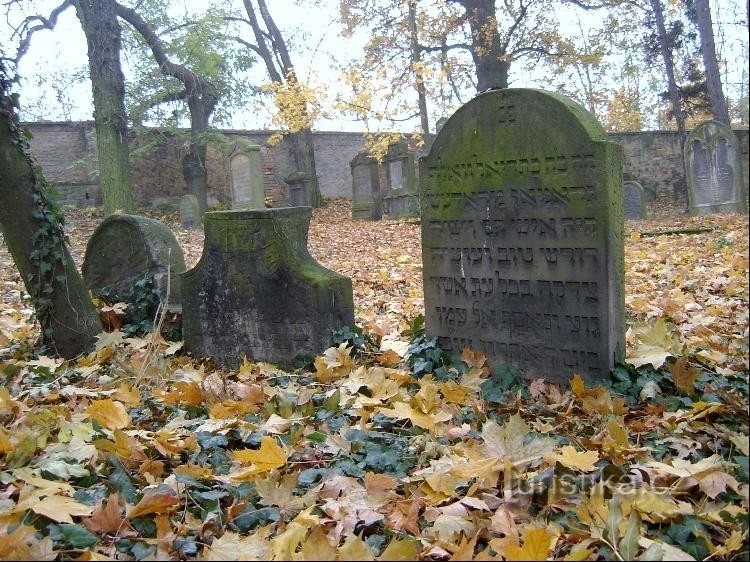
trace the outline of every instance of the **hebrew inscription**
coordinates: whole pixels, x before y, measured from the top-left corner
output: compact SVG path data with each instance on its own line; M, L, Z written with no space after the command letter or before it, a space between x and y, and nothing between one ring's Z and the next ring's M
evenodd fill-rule
M464 346L486 354L491 363L505 363L521 369L526 376L566 381L576 372L590 379L605 377L614 361L615 350L623 345L622 187L620 147L606 141L606 135L592 116L565 98L535 90L510 90L482 93L450 118L433 144L430 154L420 161L424 287L427 331L447 349L459 353Z

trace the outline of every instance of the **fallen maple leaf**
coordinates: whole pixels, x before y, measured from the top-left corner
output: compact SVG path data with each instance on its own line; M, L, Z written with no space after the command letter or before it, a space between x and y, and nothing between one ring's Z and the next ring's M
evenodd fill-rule
M529 427L518 414L513 414L502 428L493 420L489 420L484 423L481 434L485 444L485 449L488 455L496 456L501 460L509 459L515 465L522 465L541 458L556 447L556 443L553 439L546 437L535 437L527 441L527 437L529 433Z
M235 459L243 463L250 463L251 467L243 469L239 472L231 475L233 479L242 479L266 472L284 466L288 457L288 453L283 448L279 446L274 438L265 435L261 440L261 446L258 450L251 449L235 450L231 451Z
M73 523L72 516L87 516L91 515L93 508L79 502L72 498L58 495L51 495L37 501L31 502L27 507L38 514L42 515L59 523Z
M559 452L546 454L544 457L548 462L559 462L569 468L586 472L591 472L597 469L595 464L599 459L599 455L597 451L586 451L580 452L570 445L566 445L561 448Z
M135 506L127 508L126 518L131 519L145 515L155 513L166 513L172 511L180 502L178 495L173 489L165 485L160 486L148 490L140 501Z
M120 402L108 399L92 401L87 410L90 417L102 426L111 430L123 429L131 425L132 421L124 405Z
M558 537L558 534L550 532L547 527L538 527L528 526L522 532L523 542L523 546L511 543L506 545L503 554L504 560L515 561L523 561L546 560L553 549Z
M120 513L120 498L118 493L114 493L108 497L105 505L104 500L98 500L90 517L83 518L82 522L85 527L93 533L99 533L118 534L122 527L127 524L124 517Z

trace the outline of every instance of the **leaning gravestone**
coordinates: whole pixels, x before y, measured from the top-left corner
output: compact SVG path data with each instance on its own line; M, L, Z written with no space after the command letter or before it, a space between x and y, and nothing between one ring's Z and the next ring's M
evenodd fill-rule
M624 352L624 286L622 168L622 147L608 141L605 131L586 110L563 96L530 89L507 89L483 93L460 108L442 128L426 157L420 160L420 182L423 271L427 335L437 336L442 346L456 353L466 347L484 353L492 364L504 363L520 369L525 376L567 381L576 372L591 380L606 378L618 352Z
M379 220L382 216L382 207L377 160L366 152L359 152L350 163L352 178L352 218L363 220Z
M199 228L202 224L202 216L198 200L196 196L191 194L188 194L181 197L179 208L181 226L186 229L194 229Z
M82 273L85 284L93 293L97 294L106 289L112 292L116 297L128 294L137 280L145 275L152 275L157 289L162 299L166 299L169 278L169 304L174 307L178 307L181 301L181 292L179 286L179 276L186 268L182 250L172 231L163 222L143 216L121 214L109 216L97 227L88 242L82 267Z
M304 207L261 210L213 212L205 214L205 243L202 257L196 266L182 275L183 303L183 332L186 349L197 356L210 356L223 368L236 368L244 358L289 366L297 355L316 355L329 347L331 329L354 324L351 280L322 267L307 252L307 239L311 208Z
M415 154L409 150L408 145L405 141L390 144L383 161L386 172L386 189L383 199L383 213L390 218L419 217L419 200L417 190L415 174Z
M647 212L645 190L638 182L632 181L626 181L623 185L624 207L624 217L627 219L641 220L646 218Z
M717 121L707 121L697 126L689 135L685 145L685 163L687 170L688 191L691 215L697 215L728 212L747 212L746 195L743 188L742 172L737 138L729 127Z
M236 150L229 158L230 172L230 183L232 199L232 208L240 208L261 209L265 208L265 198L260 149L259 145L244 145L241 150Z

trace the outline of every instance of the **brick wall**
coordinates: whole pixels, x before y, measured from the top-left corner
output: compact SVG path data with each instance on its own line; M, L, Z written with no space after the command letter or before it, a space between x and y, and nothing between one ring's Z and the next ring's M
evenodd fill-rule
M62 203L82 206L101 205L101 196L96 175L96 147L92 136L93 122L73 122L69 123L26 123L32 133L31 148L50 182L57 190ZM625 172L632 174L644 187L661 195L670 195L676 183L685 181L680 158L676 133L669 131L644 132L611 134L610 139L623 145L625 158ZM177 203L186 190L181 171L181 158L185 150L184 140L154 130L155 148L144 157L137 156L146 139L130 139L134 154L132 176L135 198L141 204ZM316 132L314 136L317 172L323 197L352 197L352 181L349 163L363 147L362 133L340 132ZM296 170L286 142L270 147L266 143L273 132L224 130L224 134L230 139L245 138L262 147L263 170L266 195L276 207L287 204L288 195L284 178ZM226 207L231 203L227 156L217 148L210 148L208 154L209 204ZM734 130L741 145L744 183L748 185L748 129Z

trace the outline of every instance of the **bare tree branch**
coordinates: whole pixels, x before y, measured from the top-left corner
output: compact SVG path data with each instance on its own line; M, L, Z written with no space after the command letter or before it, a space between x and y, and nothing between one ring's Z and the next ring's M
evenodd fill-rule
M59 5L53 9L47 18L37 15L27 17L13 33L13 37L20 36L19 47L14 62L16 67L21 59L27 52L32 38L35 33L44 29L53 30L61 13L73 5L71 0L65 0ZM35 22L40 22L35 25L31 24Z

